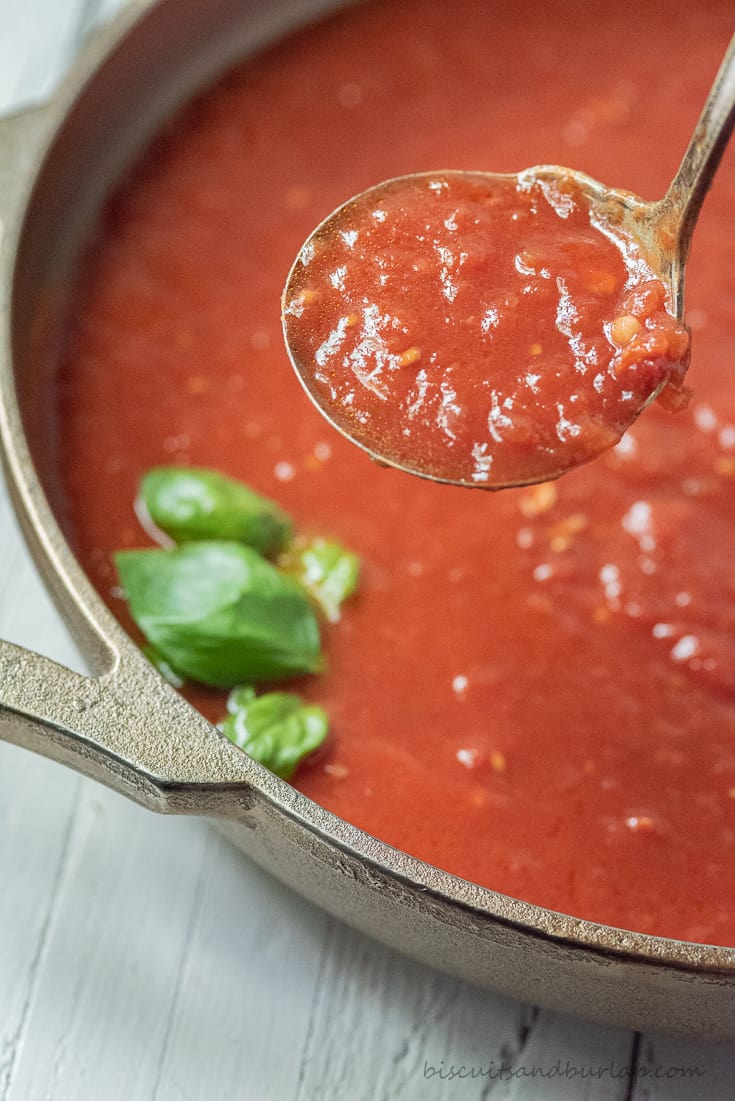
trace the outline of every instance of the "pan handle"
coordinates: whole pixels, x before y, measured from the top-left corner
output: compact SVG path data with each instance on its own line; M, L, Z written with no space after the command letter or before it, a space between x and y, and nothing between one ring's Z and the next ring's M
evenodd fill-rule
M142 655L130 647L123 661L116 657L112 669L96 677L79 674L45 657L8 642L0 640L0 738L25 747L76 769L155 811L241 818L252 805L258 766L197 712L159 676Z
M89 614L85 578L77 577L71 588L47 527L36 518L26 524L30 548L83 651L94 659L97 676L82 676L42 656L0 639L0 738L26 747L72 767L155 811L210 815L238 819L246 815L265 771L226 739L160 677L109 616ZM131 0L113 21L91 34L71 75L51 102L0 118L0 251L14 251L10 236L19 232L20 210L43 148L66 104L113 43L123 36L152 0ZM46 509L31 490L17 490L23 479L13 477L13 456L20 448L18 443L4 455L11 475L9 482L23 498L19 510L21 520ZM3 275L0 296L9 301L9 288ZM9 431L0 401L0 428Z

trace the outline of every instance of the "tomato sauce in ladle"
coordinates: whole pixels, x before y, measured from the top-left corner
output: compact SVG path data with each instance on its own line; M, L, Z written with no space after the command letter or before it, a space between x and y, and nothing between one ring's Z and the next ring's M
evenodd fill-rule
M697 215L735 122L735 37L718 73L681 166L664 199L650 203L566 168L542 165L514 175L451 171L407 175L378 184L340 206L308 237L289 274L282 302L283 328L290 359L308 393L329 422L378 461L433 480L471 487L498 489L554 479L614 445L654 397L673 410L686 404L689 395L683 383L690 352L689 332L683 322L684 269Z

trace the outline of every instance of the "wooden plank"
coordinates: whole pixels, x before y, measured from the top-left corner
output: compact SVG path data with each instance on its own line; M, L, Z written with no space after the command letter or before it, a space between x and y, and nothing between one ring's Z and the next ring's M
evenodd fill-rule
M187 951L192 915L200 904L203 871L210 835L202 822L157 818L130 803L85 781L74 817L62 880L50 925L42 967L30 997L21 1053L7 1091L7 1101L44 1101L48 1098L104 1098L109 1101L152 1096L171 1006Z
M552 1013L536 1013L517 1003L452 979L370 943L337 925L317 990L311 1031L303 1056L297 1101L329 1101L344 1098L366 1101L376 1098L418 1098L441 1101L459 1096L475 1101L489 1097L511 1101L582 1101L625 1101L629 1081L614 1078L609 1070L626 1066L632 1043L631 1033L621 1029L605 1029ZM345 1043L345 1036L354 1037L355 1043Z
M638 1053L630 1101L727 1101L731 1101L735 1096L735 1048L734 1044L712 1043L680 1037L647 1035L642 1038Z
M512 1063L515 1075L497 1094L499 1101L610 1101L628 1101L630 1078L626 1072L633 1058L636 1038L627 1030L586 1023L565 1015L542 1012L522 1051Z
M0 1101L6 1101L24 1052L30 1014L46 962L51 928L60 904L60 892L68 863L75 809L81 780L73 774L17 748L0 743L0 882L4 885L0 895Z
M443 1098L455 1095L458 1083L443 1078L440 1072L451 1065L480 1066L517 1050L523 1038L527 1011L521 1005L477 989L421 966L336 924L317 986L311 1028L302 1056L296 1101L340 1101L344 1098L367 1101L377 1098ZM462 1080L462 1098L482 1098L487 1082Z
M293 1098L298 1074L298 1055L305 1043L312 1007L314 990L331 925L326 915L254 866L222 838L215 838L205 872L201 905L195 917L186 960L161 1061L160 1074L152 1098L156 1101L178 1101L185 1098L206 1101L260 1101L267 1098Z

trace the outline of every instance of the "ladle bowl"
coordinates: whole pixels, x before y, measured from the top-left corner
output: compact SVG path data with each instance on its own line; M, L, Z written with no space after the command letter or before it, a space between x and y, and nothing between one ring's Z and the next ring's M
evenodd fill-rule
M408 207L419 189L461 185L464 180L485 188L489 197L510 186L520 195L531 185L572 189L588 207L590 226L641 261L666 290L669 313L683 322L685 268L697 217L735 123L735 42L733 38L714 82L679 169L664 198L650 203L625 190L613 189L580 172L555 165L541 165L513 174L447 171L410 174L375 185L340 205L310 234L290 269L282 299L282 320L286 347L297 376L315 405L334 427L378 462L421 477L468 488L500 489L554 479L611 446L671 381L651 371L647 389L621 404L605 395L606 409L590 414L603 423L588 434L575 424L574 433L581 433L579 447L556 450L544 433L551 403L541 397L523 405L522 416L538 429L523 446L531 456L504 462L502 452L511 447L488 420L462 442L462 460L457 461L457 434L442 423L435 431L443 449L438 459L433 439L416 432L413 418L427 386L453 392L455 375L477 377L486 385L455 399L452 411L457 432L487 398L494 381L478 326L475 346L458 362L450 383L445 361L454 357L448 350L432 355L427 369L423 359L410 367L389 352L392 330L374 335L375 322L355 325L361 347L344 352L345 326L356 323L356 304L371 304L362 311L390 318L394 328L400 321L390 310L395 298L411 297L411 285L418 285L415 259L431 252L445 253L429 214L416 231L415 249L406 247L406 234L395 219L402 200ZM340 254L350 260L358 238L368 240L362 251L370 251L375 216L389 217L379 206L389 207L393 237L379 246L374 268L389 271L379 279L400 282L401 292L376 290L351 271L349 292L338 286L345 313L331 328L334 295L331 291L325 315L308 324L301 321L305 293L320 298L326 275L318 269L315 292L308 289L314 263L325 251L332 259L341 238L353 238ZM551 313L539 323L538 348L544 347L558 322ZM592 395L591 371L583 384L572 356L565 370L572 386L585 386ZM621 390L625 386L616 376L611 343L605 372ZM552 372L559 367L540 356L533 371ZM451 315L442 319L455 328L473 319ZM504 274L502 267L490 289L502 293ZM432 303L419 318L444 309ZM403 375L412 370L410 390L406 393ZM441 300L444 275L434 276ZM509 412L520 394L505 398ZM557 221L561 233L567 215L562 211ZM462 250L462 232L451 239ZM399 422L400 432L390 430L391 421ZM629 285L633 285L632 265L628 263ZM684 405L682 395L670 403ZM517 378L523 398L522 375Z

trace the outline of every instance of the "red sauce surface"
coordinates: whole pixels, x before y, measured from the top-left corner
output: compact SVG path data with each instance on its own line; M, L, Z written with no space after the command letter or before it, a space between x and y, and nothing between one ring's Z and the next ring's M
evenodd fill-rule
M278 299L292 260L310 230L344 198L382 179L443 164L511 172L531 163L571 163L595 177L654 198L665 191L731 33L731 3L712 0L706 16L683 0L596 7L558 0L503 14L472 0L367 4L290 40L237 71L171 123L115 198L90 253L58 382L60 455L69 536L99 590L132 632L109 559L113 549L146 543L131 509L139 478L150 466L170 461L216 466L278 499L304 530L335 535L364 556L362 591L325 637L329 669L297 686L333 718L329 747L296 775L301 790L367 831L460 875L539 904L628 928L735 945L735 372L735 271L731 228L735 211L735 158L727 153L697 231L688 277L688 313L695 349L688 379L697 396L678 417L650 408L615 449L552 485L488 495L450 489L379 468L327 426L298 386L282 345ZM190 697L214 720L223 715L222 695L201 690Z
M337 426L382 458L419 473L470 485L505 486L545 480L593 458L616 443L657 390L671 380L678 389L688 361L689 333L665 310L665 289L624 227L612 223L571 176L548 177L531 172L493 179L467 173L437 173L388 181L347 203L311 237L300 252L284 298L284 322L289 345L311 393Z

